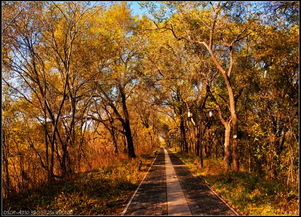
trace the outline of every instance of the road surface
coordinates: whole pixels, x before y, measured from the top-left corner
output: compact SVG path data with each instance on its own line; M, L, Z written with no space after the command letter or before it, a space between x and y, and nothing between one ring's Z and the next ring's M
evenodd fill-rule
M144 180L141 183L121 215L172 215L176 216L199 215L236 215L238 214L221 199L205 184L198 178L193 176L185 164L171 152L162 148L156 157Z

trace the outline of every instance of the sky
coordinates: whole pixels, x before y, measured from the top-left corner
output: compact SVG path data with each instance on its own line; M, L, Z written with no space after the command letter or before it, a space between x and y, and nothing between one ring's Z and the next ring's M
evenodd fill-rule
M147 10L141 8L139 4L139 2L144 2L142 1L127 1L128 4L132 11L132 15L135 16L137 15L141 17L144 14L146 14ZM117 3L121 3L123 1L106 1L106 3L108 3L110 5ZM99 3L93 1L93 3L97 5Z
M145 15L149 16L151 14L148 14L147 10L145 8L141 8L141 5L140 7L139 2L146 2L144 1L126 1L132 12L133 17L134 16L138 15L139 17L143 17L141 16ZM105 1L111 5L116 3L120 3L124 1ZM159 4L159 2L157 1L153 1L151 2L158 6Z
M140 9L139 1L128 1L128 3L130 7L132 10L134 16L137 15L141 16L141 15L146 13L146 10L141 8Z

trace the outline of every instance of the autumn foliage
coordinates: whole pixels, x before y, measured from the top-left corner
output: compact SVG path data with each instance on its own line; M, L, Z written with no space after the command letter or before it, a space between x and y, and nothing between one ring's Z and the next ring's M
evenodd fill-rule
M2 195L7 198L18 193L30 190L47 182L67 179L78 173L91 170L124 158L134 159L163 145L177 147L184 153L189 153L198 157L198 164L202 168L206 159L222 159L226 171L245 171L262 176L265 180L276 180L288 186L298 186L298 90L299 44L298 2L147 2L140 3L148 12L148 16L133 16L127 2L109 5L105 2L21 2L2 2L2 158Z

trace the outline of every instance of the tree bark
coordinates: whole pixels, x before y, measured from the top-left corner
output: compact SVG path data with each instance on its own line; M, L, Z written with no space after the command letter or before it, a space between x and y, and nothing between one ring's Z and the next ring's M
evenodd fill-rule
M4 170L6 178L5 186L6 190L6 198L9 198L10 196L10 179L9 168L9 164L8 157L10 153L8 144L6 140L7 136L6 137L6 132L3 128L2 130L3 146L4 151L3 152L3 162Z
M199 156L200 150L200 139L201 133L200 132L200 128L198 125L197 129L196 138L196 149L195 147L196 156Z
M185 124L184 120L185 121L183 116L181 114L180 119L181 119L180 122L181 139L181 143L183 150L184 153L188 153L188 146L186 138L186 133Z
M232 142L232 156L233 166L233 170L237 172L239 171L239 159L237 151L237 133L237 117L235 113L233 114L231 119L232 121L232 129L233 127L232 134L233 135Z
M111 135L114 147L114 152L117 156L118 152L118 146L116 137L114 129L111 129L109 130Z
M231 126L229 122L226 122L224 125L225 129L225 133L224 150L224 157L225 167L226 171L229 171L230 167L230 142L231 130Z
M126 120L125 127L125 133L127 141L128 153L129 158L134 158L136 157L134 149L133 141L132 136L130 125L130 124L129 120Z
M201 137L200 128L199 131L197 134L197 156L201 157L200 158L199 162L200 168L203 168L204 164L203 166L203 155L202 148Z
M126 96L123 87L122 88L120 84L119 88L122 101L122 105L124 116L124 124L123 122L125 132L126 140L127 138L128 156L130 158L134 158L136 157L134 149L133 139L132 138L132 134L130 126L130 119L129 114L126 103Z

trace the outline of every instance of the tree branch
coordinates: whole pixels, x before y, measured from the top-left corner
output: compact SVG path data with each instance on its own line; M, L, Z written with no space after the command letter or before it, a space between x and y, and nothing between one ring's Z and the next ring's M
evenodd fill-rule
M219 117L223 125L226 125L227 123L227 121L223 118L222 113L221 107L220 106L215 98L212 93L209 86L207 86L207 90L209 94L213 100L216 105L216 107L218 111Z

